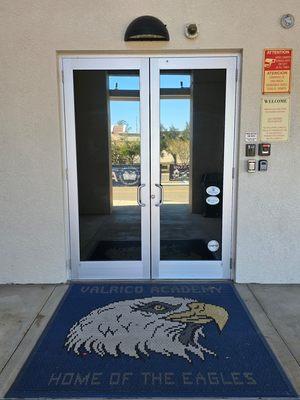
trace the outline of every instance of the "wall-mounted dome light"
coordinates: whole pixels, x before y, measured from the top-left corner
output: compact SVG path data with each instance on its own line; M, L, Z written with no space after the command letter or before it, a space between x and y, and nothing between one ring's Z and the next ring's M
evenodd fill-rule
M169 34L167 29L165 25L157 18L152 16L147 15L143 16L137 18L130 23L126 30L124 40L127 41L169 41Z

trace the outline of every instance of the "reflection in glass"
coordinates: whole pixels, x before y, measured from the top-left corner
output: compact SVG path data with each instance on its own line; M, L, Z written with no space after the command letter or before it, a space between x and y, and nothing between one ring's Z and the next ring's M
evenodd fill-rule
M82 70L74 72L75 119L76 125L77 159L79 213L80 248L80 260L87 261L141 260L141 211L137 204L137 189L140 184L141 169L140 150L140 122L139 75L137 71L115 71Z
M160 211L160 260L221 260L222 226L222 204L225 98L226 70L192 70L161 71L160 80L160 160L161 180L164 190L164 201ZM215 196L207 193L207 189L212 186L216 187L215 192L220 192Z

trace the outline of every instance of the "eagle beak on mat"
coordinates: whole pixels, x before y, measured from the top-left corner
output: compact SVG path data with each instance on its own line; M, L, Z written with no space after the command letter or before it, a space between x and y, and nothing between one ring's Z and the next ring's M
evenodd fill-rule
M165 318L167 319L178 322L199 324L203 324L208 323L214 321L217 325L221 332L228 321L228 312L224 308L210 304L203 303L197 302L192 302L187 305L189 310L184 312L174 313Z

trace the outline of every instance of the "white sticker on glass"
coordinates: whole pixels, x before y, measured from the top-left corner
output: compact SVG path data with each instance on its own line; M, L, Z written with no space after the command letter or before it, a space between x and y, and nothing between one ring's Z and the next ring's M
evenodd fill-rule
M215 186L210 186L206 188L206 193L212 196L216 196L216 195L220 194L220 190L219 187Z
M215 240L210 240L212 241L209 241L207 245L208 249L212 252L216 252L219 248L219 242Z
M210 196L206 198L206 203L210 205L217 205L219 202L220 201L218 197L212 196Z

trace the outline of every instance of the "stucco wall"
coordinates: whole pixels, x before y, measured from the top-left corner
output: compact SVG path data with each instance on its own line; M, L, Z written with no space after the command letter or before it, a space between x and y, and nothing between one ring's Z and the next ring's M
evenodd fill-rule
M60 282L66 280L66 263L67 253L64 196L63 192L62 131L60 123L59 91L57 62L58 52L145 51L152 50L163 51L243 50L243 62L241 102L240 151L238 197L237 245L237 281L242 282L300 282L300 67L300 0L128 0L0 0L1 95L0 99L1 159L1 226L0 239L1 257L0 282ZM288 47L294 49L291 133L289 143L273 144L269 172L264 174L246 174L244 163L244 131L259 131L262 51L264 47ZM124 32L131 19L144 14L154 14L167 24L171 38L169 43L128 44L123 41ZM201 34L197 40L187 40L183 34L183 25L188 22L198 22ZM294 14L297 26L290 30L281 29L278 17L287 12Z

